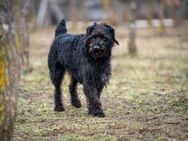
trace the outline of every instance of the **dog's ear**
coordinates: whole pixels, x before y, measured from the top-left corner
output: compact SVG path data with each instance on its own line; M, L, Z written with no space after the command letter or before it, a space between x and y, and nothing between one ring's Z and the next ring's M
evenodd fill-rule
M111 30L110 31L112 35L113 41L114 42L118 45L119 45L119 43L115 38L115 32L113 28L111 26Z
M91 34L91 33L96 25L97 25L96 21L92 26L90 26L86 29L86 33L87 35Z
M119 44L119 43L115 38L115 33L114 29L110 26L106 24L103 24L107 27L108 27L110 32L112 36L113 42L115 42L118 46Z

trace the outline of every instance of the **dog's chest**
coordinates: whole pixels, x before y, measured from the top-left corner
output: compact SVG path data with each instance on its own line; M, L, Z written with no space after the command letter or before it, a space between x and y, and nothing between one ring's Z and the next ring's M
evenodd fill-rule
M108 82L109 78L109 77L106 73L102 73L104 74L101 74L101 80L103 84L106 84Z
M109 70L107 66L106 68L95 67L93 68L91 67L89 68L85 71L84 76L86 78L86 82L87 81L93 84L98 85L106 85L109 80L110 72L110 68Z

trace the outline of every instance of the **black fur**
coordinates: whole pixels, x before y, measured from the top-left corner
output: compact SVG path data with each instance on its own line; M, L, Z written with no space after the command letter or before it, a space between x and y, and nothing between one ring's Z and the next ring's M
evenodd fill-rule
M61 94L61 84L65 70L69 73L71 77L71 82L69 87L71 98L71 102L74 107L79 108L81 107L81 103L78 97L77 90L77 82L83 84L83 90L85 95L87 99L88 107L89 112L88 113L94 116L103 117L105 116L103 112L102 107L100 100L100 96L104 86L106 85L109 80L111 73L111 63L110 65L112 47L114 46L114 43L119 44L115 38L115 33L113 28L106 24L95 24L88 27L85 34L75 35L67 34L66 24L63 19L58 26L55 32L55 38L51 46L48 57L48 64L51 80L55 88L54 96L55 102L55 106L54 111L65 111L62 101Z

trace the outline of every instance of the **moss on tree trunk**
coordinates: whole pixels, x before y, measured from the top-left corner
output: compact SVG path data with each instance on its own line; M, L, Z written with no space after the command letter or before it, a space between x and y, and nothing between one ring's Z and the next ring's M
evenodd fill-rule
M26 47L22 45L23 41L27 39L22 36L20 36L22 31L21 32L20 20L22 16L21 17L20 6L20 0L0 0L0 140L3 141L7 141L11 140L12 134L13 133L14 121L16 116L16 112L17 90L18 82L20 75L20 70L22 62L21 63L23 54L22 49ZM21 24L25 24L27 23L23 23Z

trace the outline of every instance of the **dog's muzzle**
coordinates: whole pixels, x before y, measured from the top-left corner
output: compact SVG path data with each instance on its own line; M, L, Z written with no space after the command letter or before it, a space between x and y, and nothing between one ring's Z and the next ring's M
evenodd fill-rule
M101 51L100 47L98 45L94 45L93 48L93 52L95 53Z
M102 49L101 48L99 45L94 45L92 48L92 54L95 60L96 58L96 60L102 58L104 55L104 50Z

